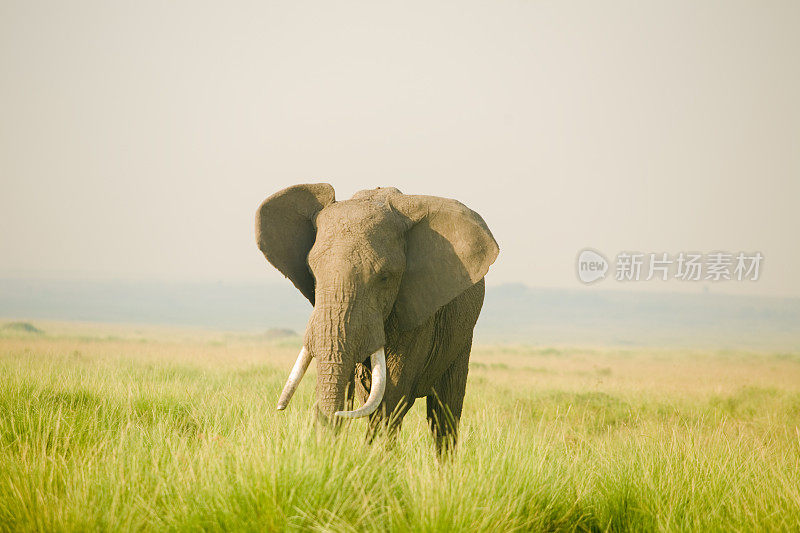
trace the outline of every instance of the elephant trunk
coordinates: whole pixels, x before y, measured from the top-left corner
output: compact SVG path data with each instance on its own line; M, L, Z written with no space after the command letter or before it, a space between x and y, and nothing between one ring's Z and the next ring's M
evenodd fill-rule
M321 290L306 330L304 345L317 361L317 377L316 392L318 417L324 422L333 423L335 417L356 418L369 415L376 410L382 399L386 381L386 367L383 347L385 340L382 320L366 310L348 305L347 299L331 298ZM364 361L371 356L373 376L369 400L357 411L343 411L347 386L353 380L357 363Z
M332 415L343 418L359 418L368 416L377 410L383 399L386 386L387 372L384 349L380 348L370 355L372 371L372 377L369 395L364 405L354 411L347 411L341 410L344 404L346 387L355 370L355 364L344 366L344 363L319 360L317 365L318 373L316 390L319 414L329 421L332 419Z
M316 385L317 415L321 422L335 424L335 414L344 408L346 389L355 369L355 364L348 364L341 362L322 359L317 360L317 381Z

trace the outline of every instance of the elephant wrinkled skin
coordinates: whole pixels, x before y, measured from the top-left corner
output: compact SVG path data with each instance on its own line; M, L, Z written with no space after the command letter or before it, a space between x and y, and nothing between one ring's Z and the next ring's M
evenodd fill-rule
M255 215L257 244L269 262L290 279L314 307L304 335L304 347L278 406L284 408L312 357L317 360L317 418L325 424L335 423L339 416L358 416L369 413L372 430L384 425L395 431L416 398L427 397L427 415L439 451L454 443L465 391L473 331L484 300L484 277L500 250L481 216L454 200L430 196L405 195L395 188L380 188L358 192L349 200L337 202L330 184L310 184L291 186L265 199ZM357 412L341 412L356 393L365 406ZM369 394L375 379L383 390Z

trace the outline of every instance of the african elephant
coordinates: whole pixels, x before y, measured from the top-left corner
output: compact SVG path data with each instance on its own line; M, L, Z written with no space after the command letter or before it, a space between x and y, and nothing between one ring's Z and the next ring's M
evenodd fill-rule
M404 195L394 187L360 191L349 200L336 202L332 185L322 183L291 186L264 200L256 214L256 241L267 260L290 280L314 306L304 334L303 346L277 405L280 411L288 404L312 358L317 359L316 408L318 421L335 426L335 417L352 418L370 416L370 430L383 426L395 431L416 398L426 397L429 423L439 452L455 443L465 390L473 331L484 300L484 277L500 250L482 217L455 200L430 196ZM356 392L363 404L358 410L346 411Z

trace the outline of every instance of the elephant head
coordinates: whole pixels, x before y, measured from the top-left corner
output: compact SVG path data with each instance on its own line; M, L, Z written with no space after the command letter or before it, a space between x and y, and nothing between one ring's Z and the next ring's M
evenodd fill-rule
M303 346L279 401L278 409L284 409L313 357L317 360L318 375L316 388L318 413L325 418L367 416L376 410L381 402L386 382L385 344L387 327L410 331L427 321L443 306L484 277L500 250L481 216L454 200L429 196L404 195L392 187L358 192L351 200L337 202L330 184L308 184L289 187L267 198L258 209L256 216L256 234L258 246L269 262L287 277L314 306L305 332ZM358 363L369 359L372 372L370 395L364 405L356 411L343 411L346 387Z

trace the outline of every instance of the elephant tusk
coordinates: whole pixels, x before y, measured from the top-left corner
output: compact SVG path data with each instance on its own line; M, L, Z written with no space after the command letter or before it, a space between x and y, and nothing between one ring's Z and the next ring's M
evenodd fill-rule
M386 377L387 373L384 349L382 347L370 356L372 369L372 376L370 392L367 400L359 409L352 411L337 411L334 415L345 418L358 418L367 416L376 411L383 398L386 386Z
M277 410L284 410L288 404L302 379L312 359L312 358L305 346L303 346L292 369L284 387L277 405Z

